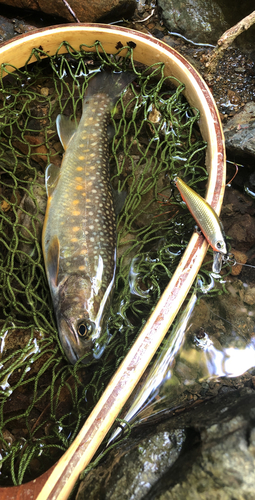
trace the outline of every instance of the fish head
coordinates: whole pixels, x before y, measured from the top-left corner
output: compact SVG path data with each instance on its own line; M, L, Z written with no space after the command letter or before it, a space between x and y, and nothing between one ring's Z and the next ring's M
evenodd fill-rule
M80 358L84 357L81 363L86 364L100 357L108 341L108 335L105 327L107 316L108 307L100 308L102 301L102 296L93 293L93 287L90 280L76 275L69 275L58 288L59 293L55 301L55 309L57 320L59 336L62 346L67 357L72 364L75 364Z
M86 316L74 318L67 315L64 312L60 311L57 318L59 336L62 346L67 357L72 364L75 364L81 357L85 356L83 362L85 365L93 360L93 352L94 342L92 337L95 330L95 323L86 317Z

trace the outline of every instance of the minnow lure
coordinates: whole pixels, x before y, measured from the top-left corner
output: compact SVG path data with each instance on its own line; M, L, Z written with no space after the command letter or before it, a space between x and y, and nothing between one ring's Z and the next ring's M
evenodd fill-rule
M177 177L173 180L175 184L192 215L200 228L206 239L214 251L214 272L220 272L222 256L227 256L228 252L227 247L226 240L222 224L213 208L209 205L207 201L203 198L191 188L182 180Z
M92 354L96 358L100 357L106 344L105 325L114 288L116 261L116 212L108 165L109 147L107 128L111 110L124 88L135 78L135 74L127 73L116 74L100 72L90 82L84 98L82 116L78 127L65 116L59 115L56 122L58 134L63 146L66 151L60 169L50 163L46 171L46 186L48 198L42 238L45 266L54 306L60 339L64 350L71 363L75 363L78 359L87 353ZM89 362L93 357L89 354L83 362Z

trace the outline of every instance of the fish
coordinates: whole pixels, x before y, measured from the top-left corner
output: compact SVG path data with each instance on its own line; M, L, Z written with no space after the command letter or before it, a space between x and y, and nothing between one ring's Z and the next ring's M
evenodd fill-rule
M179 191L183 200L186 204L189 210L196 221L206 239L216 254L221 254L219 255L214 255L215 269L219 271L220 267L219 263L221 259L220 256L224 259L228 252L225 234L224 231L223 226L217 214L207 201L186 184L183 180L177 177L174 180L175 185Z
M52 164L47 167L45 174L47 204L42 236L42 246L46 272L54 308L60 341L68 359L73 365L83 356L82 362L85 364L101 356L109 340L106 328L106 323L114 290L116 267L116 214L123 206L123 196L114 193L110 182L109 161L109 143L107 129L111 111L120 95L135 77L135 73L110 73L102 71L97 73L90 81L84 96L82 114L78 127L66 116L58 115L56 122L57 132L65 152L60 168Z

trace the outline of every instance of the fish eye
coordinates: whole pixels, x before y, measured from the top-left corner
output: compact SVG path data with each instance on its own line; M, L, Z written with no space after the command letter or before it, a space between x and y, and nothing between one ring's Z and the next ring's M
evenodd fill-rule
M84 337L83 338L92 333L94 328L92 323L86 320L83 320L79 322L77 326L77 332L80 337Z
M77 330L78 334L82 337L85 337L87 335L88 331L88 330L87 326L85 322L82 322L78 325Z

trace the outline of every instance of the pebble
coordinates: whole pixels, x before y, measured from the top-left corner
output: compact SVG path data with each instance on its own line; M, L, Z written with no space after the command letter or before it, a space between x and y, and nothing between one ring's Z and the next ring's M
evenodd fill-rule
M237 263L236 264L232 266L231 275L233 276L237 276L241 273L243 265L241 264L245 264L247 262L247 258L246 254L237 250L231 249L231 252L234 256Z
M48 96L49 92L49 88L45 87L42 87L40 90L41 95L45 96L46 97Z

